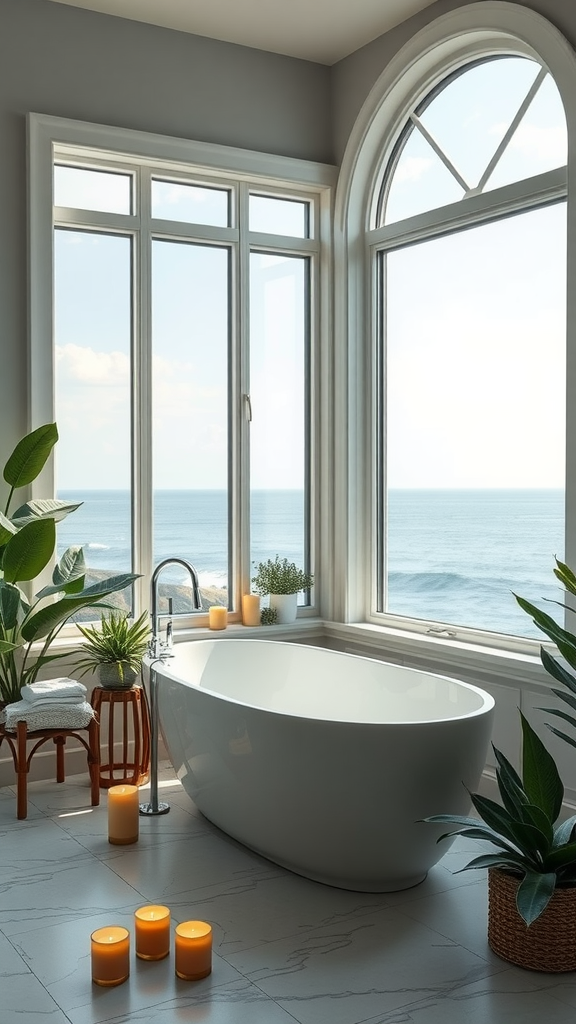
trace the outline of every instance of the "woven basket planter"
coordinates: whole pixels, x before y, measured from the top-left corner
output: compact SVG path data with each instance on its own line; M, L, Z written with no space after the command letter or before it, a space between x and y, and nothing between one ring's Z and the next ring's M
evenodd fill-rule
M528 927L519 915L516 905L516 894L520 880L498 869L493 867L488 873L488 940L490 948L501 958L523 968L546 972L562 972L576 970L576 888L560 888L556 890L548 906L541 916Z

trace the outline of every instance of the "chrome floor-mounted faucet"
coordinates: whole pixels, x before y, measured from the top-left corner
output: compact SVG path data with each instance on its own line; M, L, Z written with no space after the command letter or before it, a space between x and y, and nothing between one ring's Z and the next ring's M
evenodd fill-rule
M179 557L169 557L160 562L154 570L151 582L151 618L152 634L149 646L149 655L152 660L150 667L150 724L151 736L150 775L151 797L150 802L138 805L140 814L147 815L165 814L171 809L168 803L158 801L158 741L159 725L158 702L158 684L155 663L171 656L171 628L167 630L167 640L165 644L161 641L160 634L158 604L159 578L163 570L168 566L174 564L184 567L190 575L194 606L199 611L202 607L197 570L191 563Z

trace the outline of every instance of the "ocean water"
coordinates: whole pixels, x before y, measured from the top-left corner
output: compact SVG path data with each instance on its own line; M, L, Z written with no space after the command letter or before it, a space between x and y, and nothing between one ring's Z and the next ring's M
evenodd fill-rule
M389 493L388 524L388 611L394 614L522 636L541 636L513 599L513 591L539 605L543 599L562 600L562 593L553 576L554 556L563 557L564 491L556 490L397 491ZM175 554L193 561L203 586L225 587L228 575L228 528L225 491L160 491L155 493L154 516L155 527L154 562ZM58 553L71 544L82 544L90 568L115 571L130 570L130 513L128 492L116 491L65 492L58 497L85 502L80 509L58 525ZM252 562L273 558L277 552L303 565L303 493L298 491L258 491L252 495ZM176 569L173 582L184 581ZM554 606L544 605L551 614L556 614Z

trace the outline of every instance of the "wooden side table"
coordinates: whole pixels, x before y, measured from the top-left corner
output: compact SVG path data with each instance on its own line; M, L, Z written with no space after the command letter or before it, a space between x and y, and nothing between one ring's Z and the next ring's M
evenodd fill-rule
M142 687L135 685L128 689L113 689L96 686L92 692L91 703L99 719L101 742L107 740L107 751L102 748L99 775L100 787L106 789L118 784L125 783L138 786L144 784L148 780L150 763L150 721L146 695ZM118 731L121 737L121 760L115 760L115 743ZM116 707L120 714L115 718ZM130 720L133 727L130 731Z

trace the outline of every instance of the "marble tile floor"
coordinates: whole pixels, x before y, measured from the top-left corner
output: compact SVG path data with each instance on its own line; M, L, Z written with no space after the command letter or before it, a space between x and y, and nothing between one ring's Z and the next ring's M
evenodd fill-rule
M140 819L140 839L134 846L111 846L107 840L106 793L99 808L90 808L87 776L74 776L61 785L50 782L30 783L28 820L17 822L14 788L0 789L0 1024L85 1024L133 1022L163 1024L501 1024L569 1024L576 1014L576 974L549 975L515 969L491 953L486 942L486 874L453 872L471 857L471 843L456 843L420 886L398 893L364 894L334 889L296 876L252 853L220 832L199 814L178 783L169 764L161 764L161 798L172 804L169 815ZM214 925L213 973L201 982L184 982L175 977L173 956L156 964L139 961L131 952L131 976L125 984L108 990L91 984L89 934L99 926L118 922L132 929L134 908L150 902L164 903L171 907L173 923L197 917Z

